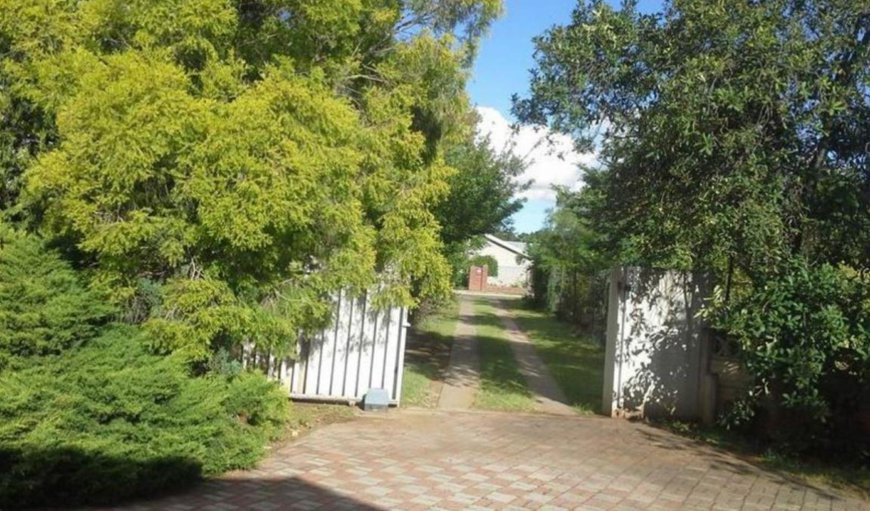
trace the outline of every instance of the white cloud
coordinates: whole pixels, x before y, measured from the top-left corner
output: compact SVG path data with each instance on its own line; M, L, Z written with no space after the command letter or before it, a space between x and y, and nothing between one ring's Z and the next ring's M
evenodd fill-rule
M571 138L567 136L553 133L546 127L521 126L515 133L509 121L497 110L491 107L477 106L479 116L478 133L483 136L488 135L495 150L509 150L529 163L521 181L532 181L531 187L522 193L521 198L555 200L555 194L552 189L552 185L560 185L575 189L582 187L582 172L579 165L595 165L596 157L595 153L578 153L574 148Z

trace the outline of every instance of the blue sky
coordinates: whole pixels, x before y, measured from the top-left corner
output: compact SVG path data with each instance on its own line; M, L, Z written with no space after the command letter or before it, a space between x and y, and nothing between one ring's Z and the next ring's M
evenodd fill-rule
M472 100L476 105L489 109L487 117L493 117L492 124L505 126L515 120L510 114L511 94L518 93L523 96L528 90L528 72L533 66L533 45L531 39L554 25L566 23L577 0L505 0L505 13L491 28L490 32L481 43L480 50L468 88ZM514 216L515 228L521 232L532 232L542 227L548 209L553 206L552 197L546 193L550 183L565 184L578 178L579 172L570 172L571 161L584 161L584 156L580 155L557 169L560 163L537 152L528 175L537 183L537 191L529 194L524 209ZM638 3L641 11L654 11L660 8L661 0L645 0Z

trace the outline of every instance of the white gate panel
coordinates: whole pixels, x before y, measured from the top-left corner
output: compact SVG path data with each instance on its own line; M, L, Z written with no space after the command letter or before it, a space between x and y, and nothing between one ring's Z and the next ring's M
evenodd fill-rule
M610 415L668 416L692 419L699 416L704 369L703 324L697 316L707 295L706 280L690 273L632 268L622 268L611 272L608 308L603 399L603 412Z
M400 376L403 369L405 332L407 327L405 309L400 307L374 308L368 295L355 297L343 291L336 298L332 325L316 335L300 341L298 350L299 356L292 362L293 370L299 377L289 379L288 384L291 397L300 399L360 401L370 388L382 388L388 391L392 403L398 404L401 392Z
M381 373L381 378L380 387L390 390L396 395L397 401L400 396L400 385L397 386L400 369L397 363L399 359L399 352L404 353L404 339L401 331L404 331L402 324L404 320L401 309L393 309L387 317L388 320L385 326L385 334L387 337L394 336L398 333L399 341L395 349L385 349L382 365L384 369Z
M329 395L345 395L347 376L347 361L351 348L351 343L353 332L351 321L354 310L354 299L342 293L338 298L338 311L334 318L342 318L342 320L336 319L335 323L336 333L336 344L333 355L332 366L332 378L329 390Z
M280 381L288 390L290 397L303 400L336 400L354 402L360 401L370 388L383 388L388 392L392 404L398 405L400 400L407 322L407 313L403 307L373 308L369 295L355 296L343 291L334 298L333 323L322 331L300 336L295 359L280 360L251 346L246 347L243 359L245 364L258 366L270 377Z
M364 338L365 319L367 312L367 300L361 297L354 299L350 297L351 307L351 313L347 319L349 332L348 342L345 359L343 360L345 369L344 380L342 392L342 396L351 396L356 397L358 393L359 370L362 351L362 345Z
M359 316L360 317L359 336L359 342L356 352L356 376L354 384L354 396L360 396L366 392L369 379L371 361L374 355L375 343L376 345L377 322L378 316L370 311L367 302L366 306Z

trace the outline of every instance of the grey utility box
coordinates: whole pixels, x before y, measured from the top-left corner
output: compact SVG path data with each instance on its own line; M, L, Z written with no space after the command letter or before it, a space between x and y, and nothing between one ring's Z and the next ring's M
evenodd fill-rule
M363 409L366 411L377 411L384 412L388 410L390 401L390 396L386 389L372 388L365 393L363 401Z

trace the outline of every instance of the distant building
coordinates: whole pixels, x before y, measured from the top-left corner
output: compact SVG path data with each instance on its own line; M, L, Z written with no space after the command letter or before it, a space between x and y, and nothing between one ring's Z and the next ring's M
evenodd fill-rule
M526 287L531 269L531 261L526 252L526 243L502 240L494 235L484 234L485 245L475 253L477 254L491 256L495 259L498 265L497 276L490 275L487 280L488 286L509 287Z

